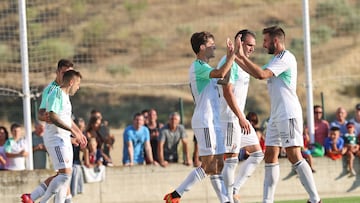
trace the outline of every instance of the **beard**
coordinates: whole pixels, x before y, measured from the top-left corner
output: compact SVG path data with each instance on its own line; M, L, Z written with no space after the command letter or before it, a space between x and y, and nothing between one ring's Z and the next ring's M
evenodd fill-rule
M269 47L268 48L268 54L274 54L275 52L275 47L273 42L271 42Z

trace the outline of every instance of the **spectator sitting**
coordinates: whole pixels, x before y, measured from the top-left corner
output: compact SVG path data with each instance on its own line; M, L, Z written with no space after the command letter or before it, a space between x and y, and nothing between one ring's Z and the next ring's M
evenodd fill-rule
M150 141L150 134L148 128L144 126L144 116L140 113L136 113L133 118L133 124L126 127L123 134L123 142L124 140L123 149L123 159L122 161L125 166L132 166L136 164L140 164L140 165L145 163L144 150L145 150L146 159L150 161L147 163L154 163Z
M354 155L359 151L359 147L356 134L355 133L355 126L352 122L348 122L346 126L348 131L343 137L345 145L346 154L347 160L347 166L349 173L350 171L350 176L355 176L356 174L356 173L353 167L354 158L355 156Z
M339 128L340 132L340 136L344 136L343 135L348 132L347 131L346 125L348 121L346 119L347 115L347 111L342 107L338 107L336 111L336 118L332 123L331 121L330 127L334 127L335 126Z
M349 122L352 122L354 124L355 128L355 134L358 135L360 134L360 103L358 103L355 107L355 114L353 118L349 120L351 121Z
M88 140L92 139L90 138L95 138L97 142L97 147L100 151L101 150L104 162L103 163L105 166L112 165L112 161L110 157L106 156L108 155L103 152L103 145L105 144L103 136L102 137L99 131L101 126L101 121L102 121L100 116L91 116L86 129L86 134L85 134Z
M144 117L144 125L147 126L148 125L148 121L149 115L148 117L149 113L149 110L148 109L144 109L141 111L141 115L142 113Z
M72 176L70 185L70 189L72 197L77 196L75 195L83 193L84 189L84 180L83 173L81 168L82 164L82 162L80 158L80 151L84 152L85 148L81 148L80 145L76 144L72 144L73 152L73 159ZM81 132L85 133L86 124L83 118L79 117L74 120L75 123L79 128Z
M342 158L342 154L344 154L345 150L344 145L344 141L342 137L340 137L340 128L335 126L333 127L330 128L329 138L328 136L325 140L324 148L325 146L325 154L333 160L337 160Z
M248 115L247 113L246 118L251 124L255 130L257 135L259 139L259 142L263 152L265 152L266 147L265 146L265 135L262 130L258 125L259 121L257 114L254 112L248 112Z
M109 124L108 126L108 121L103 119L103 117L100 111L93 109L91 112L91 117L98 117L100 120L100 125L98 130L98 134L101 136L102 140L101 147L104 158L104 165L108 166L112 166L111 156L110 153L112 149L115 142L115 137L114 135L110 133ZM98 140L97 140L98 142L100 141Z
M158 162L158 155L157 151L158 145L158 140L160 132L160 130L163 126L163 123L161 123L158 121L157 112L155 109L150 109L148 113L148 122L146 126L149 130L150 136L150 142L152 150L152 154L154 161Z
M43 138L45 126L45 122L41 121L36 121L35 125L35 129L32 133L32 138L33 158L33 165L34 169L44 169L46 168L47 160L47 152L45 147Z
M315 142L323 146L324 146L324 141L327 136L328 138L329 132L329 125L328 121L324 120L323 117L323 110L321 106L319 105L315 105L313 110L314 114L314 125L315 135L314 133Z
M188 166L192 164L192 159L191 161L189 150L185 128L180 123L180 115L176 112L170 114L168 124L163 127L160 131L158 146L158 158L160 166L166 167L170 161L170 163L174 163L178 162L178 154L177 150L179 141L182 141L184 155L185 155L183 163Z
M11 131L12 137L7 140L4 146L7 159L6 169L9 170L25 170L25 159L28 155L27 143L25 139L21 134L22 132L21 125L17 123L13 123L11 126Z
M103 158L104 152L103 154L102 150L97 147L98 145L97 140L94 138L90 138L87 147L84 151L84 164L83 169L85 181L86 183L97 182L101 181L105 179L105 167L103 164Z
M90 138L89 143L88 141L88 146L85 151L84 154L84 165L89 168L92 168L101 166L103 161L103 158L101 150L97 148L98 143L97 142L95 138Z
M5 152L4 147L5 142L7 141L9 137L7 129L3 126L0 126L0 170L4 170L6 165L7 160Z
M306 127L304 128L303 137L304 141L304 145L301 149L302 156L304 157L304 158L308 163L313 173L315 173L316 172L313 165L313 158L311 150L309 149L310 141L310 137L308 132L308 128Z

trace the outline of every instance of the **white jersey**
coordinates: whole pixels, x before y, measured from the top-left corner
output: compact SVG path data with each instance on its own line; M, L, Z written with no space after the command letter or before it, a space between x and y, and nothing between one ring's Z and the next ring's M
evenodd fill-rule
M233 62L232 66L230 70L230 74L228 83L231 83L233 86L233 91L236 101L237 104L241 112L244 113L249 84L250 78L249 74L242 69L236 62ZM238 122L238 118L237 117L233 112L227 103L226 100L223 95L223 90L221 86L219 86L219 91L221 96L220 99L220 118L221 122ZM220 68L226 61L226 55L225 57L224 55L218 64L217 68Z
M271 70L274 75L273 77L269 78L267 82L268 90L271 102L271 112L270 117L273 121L277 122L293 118L302 118L302 111L300 103L298 97L296 93L297 81L297 64L295 56L290 52L288 50L284 50L273 58L269 63L264 66L265 69Z
M191 122L192 124L192 128L201 128L220 127L219 118L219 93L217 85L215 79L210 78L210 73L213 69L210 65L198 59L196 59L191 65L189 71L189 76L190 86L194 101L195 107Z
M4 145L4 151L7 153L12 153L14 154L19 153L24 150L28 152L29 151L27 146L28 146L27 140L24 138L20 138L19 140L15 141L14 138L9 138ZM7 158L7 162L5 168L8 170L25 170L25 157L23 156L17 156L19 157Z
M51 111L57 114L58 116L66 125L71 126L72 122L72 108L71 103L69 97L69 95L64 92L60 87L56 87L51 92L47 98L46 106L46 110L47 112L51 112ZM69 142L67 141L70 141L70 135L71 135L70 131L60 128L53 124L50 124L46 123L45 131L44 136L44 141L47 146L57 145L60 137L63 141Z

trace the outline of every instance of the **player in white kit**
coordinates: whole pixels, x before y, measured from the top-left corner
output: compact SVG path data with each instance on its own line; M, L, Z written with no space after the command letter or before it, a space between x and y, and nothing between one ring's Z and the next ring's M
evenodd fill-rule
M246 118L244 112L248 89L250 76L234 61L232 67L225 79L221 79L217 82L223 86L219 88L221 96L220 99L220 115L222 134L224 137L225 151L224 155L225 159L224 164L224 168L222 173L230 202L239 202L239 196L238 194L240 189L255 170L259 163L263 160L264 156L255 130ZM245 54L248 58L254 50L256 44L255 39L255 33L248 30L241 30L235 35L235 39L240 36ZM235 180L235 172L238 161L238 156L241 148L245 148L249 155L249 156L241 165ZM226 55L219 61L218 68L226 61Z
M210 32L199 32L193 34L191 38L191 44L196 57L195 61L190 65L189 76L191 91L194 98L195 107L192 119L192 127L198 142L199 149L199 153L202 163L200 167L195 168L179 186L172 192L165 195L164 199L166 203L178 203L184 192L189 190L192 185L202 180L208 175L210 175L210 179L213 187L221 203L229 202L226 193L221 175L221 171L223 167L223 159L224 147L221 132L219 117L219 93L215 78L223 78L229 70L235 58L235 49L238 53L240 39L236 39L236 48L234 49L233 45L229 39L227 41L227 60L221 68L217 69L212 68L208 63L210 58L214 57L215 44L214 37Z
M308 202L313 203L321 202L320 198L317 191L311 168L301 154L301 148L303 145L303 138L302 134L303 126L302 109L296 93L297 79L297 64L295 56L289 51L285 49L285 33L282 28L274 26L263 29L264 38L263 47L268 50L268 54L272 54L275 56L262 68L251 61L240 48L238 64L251 75L259 79L267 79L267 83L271 106L270 118L267 127L265 142L266 147L265 156L265 173L263 197L263 203L270 203L274 202L275 189L279 178L280 169L278 159L281 146L285 148L287 156L297 173L302 184L310 197Z
M82 133L77 127L73 125L72 116L72 108L69 96L73 96L80 87L81 74L74 70L69 70L64 73L62 85L54 88L46 99L46 110L52 123L46 123L44 138L44 142L52 162L55 170L58 170L58 174L50 183L45 193L40 202L45 203L56 193L55 202L64 203L66 196L66 192L71 178L73 155L71 139L70 135L72 135L77 143L82 144L86 142Z

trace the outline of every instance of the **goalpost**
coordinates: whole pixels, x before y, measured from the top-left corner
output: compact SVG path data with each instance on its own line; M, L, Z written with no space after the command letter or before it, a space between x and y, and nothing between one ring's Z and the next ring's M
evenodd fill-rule
M306 112L307 118L307 123L309 131L310 141L313 144L315 141L314 137L315 131L314 126L313 103L313 96L312 75L311 53L310 35L309 8L309 4L308 0L303 0L303 24L304 46L304 53L305 65L306 79L306 83L305 88L306 86L307 106Z
M28 146L28 153L26 164L26 168L29 170L33 170L33 160L32 139L31 116L30 90L29 79L29 68L28 51L27 36L26 5L25 0L18 0L19 6L19 23L20 33L19 31L20 38L21 58L22 76L23 84L22 88L23 92L23 103L24 121L24 125Z

